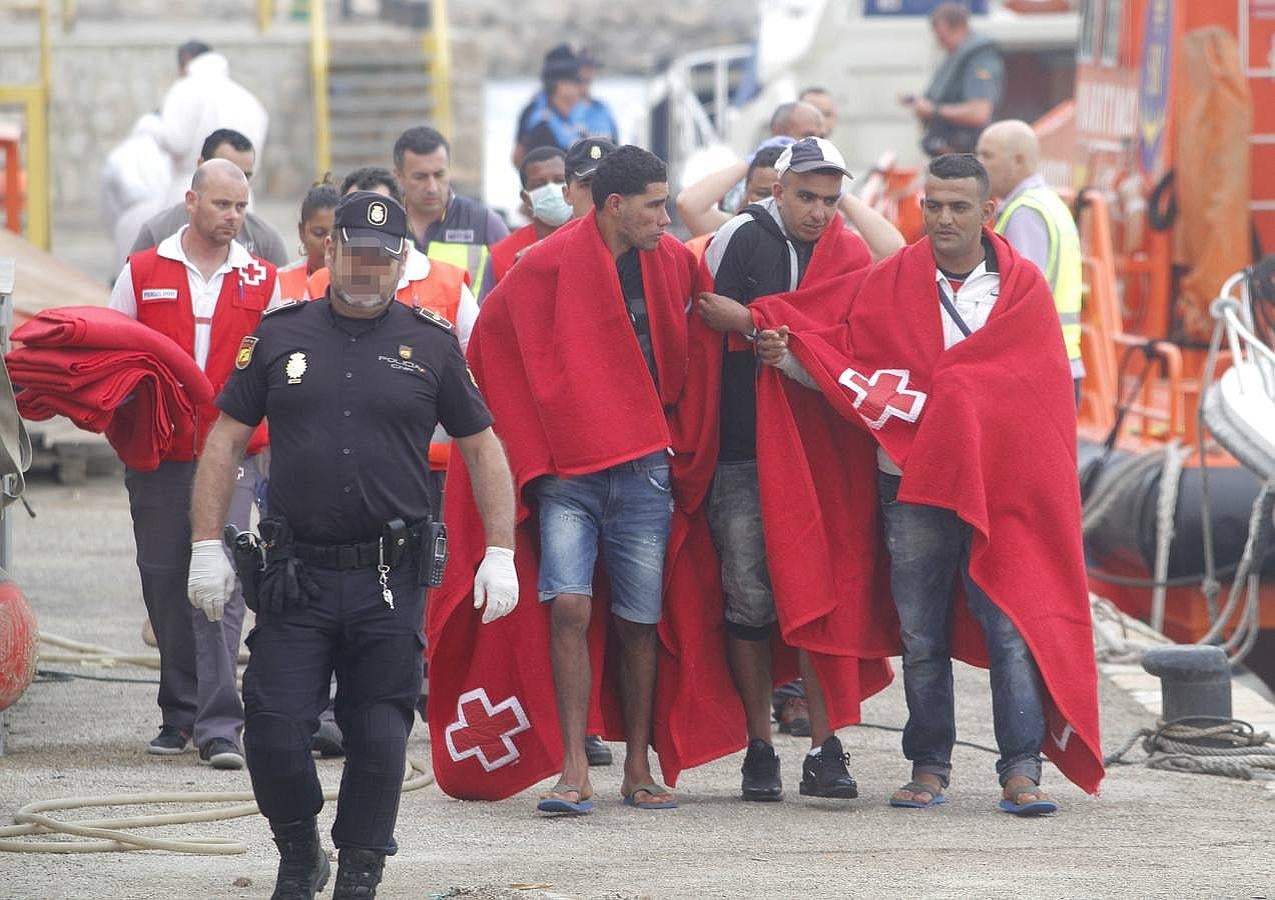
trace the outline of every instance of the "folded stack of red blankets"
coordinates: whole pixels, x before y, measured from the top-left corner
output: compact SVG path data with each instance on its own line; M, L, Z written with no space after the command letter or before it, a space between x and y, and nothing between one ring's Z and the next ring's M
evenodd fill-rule
M21 389L17 396L18 409L24 418L39 421L61 414L85 430L104 434L127 467L143 471L155 470L175 441L196 431L196 409L214 398L211 384L193 358L168 337L115 310L84 306L55 308L41 313L12 333L13 341L24 345L5 356L14 387Z

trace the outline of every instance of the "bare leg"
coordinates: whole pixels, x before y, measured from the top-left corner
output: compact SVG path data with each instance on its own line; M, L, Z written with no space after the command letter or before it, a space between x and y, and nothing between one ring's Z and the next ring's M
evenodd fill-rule
M748 738L771 742L771 707L770 696L772 688L771 665L771 648L769 640L747 640L731 636L728 640L728 655L734 682L745 710Z
M827 738L834 735L829 723L827 707L821 683L812 661L806 651L802 650L799 654L799 665L805 686L811 726L811 748L820 747Z
M626 735L626 754L622 792L627 795L636 785L653 783L654 779L650 769L649 754L652 727L658 643L657 626L630 622L616 616L615 622L621 646L620 686ZM659 802L673 799L673 794L656 794L646 799Z
M551 655L556 697L563 743L564 763L560 783L577 786L580 791L578 801L588 799L592 793L584 747L591 683L590 661L587 634L590 619L592 599L580 594L561 594L551 601Z

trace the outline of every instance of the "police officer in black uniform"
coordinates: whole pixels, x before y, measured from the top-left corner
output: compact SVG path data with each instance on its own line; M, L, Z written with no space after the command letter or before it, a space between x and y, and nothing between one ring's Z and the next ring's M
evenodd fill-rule
M519 593L513 562L514 499L508 464L448 322L393 300L408 241L406 213L394 200L371 192L354 192L341 200L326 255L332 281L326 298L283 307L267 316L240 347L234 372L217 401L222 413L211 432L195 478L190 600L200 607L218 604L235 584L219 540L238 460L256 424L268 415L271 431L270 519L262 521L260 548L249 534L239 538L235 560L258 613L244 685L246 758L258 804L270 823L281 857L274 898L311 898L327 882L329 866L317 834L316 815L324 802L309 748L334 670L337 678L336 717L346 740L346 761L332 836L340 856L334 897L374 897L386 855L395 853L394 829L413 707L421 686L425 585L439 573L437 527L432 525L428 485L428 445L437 420L452 434L469 468L490 546L475 575L475 599L485 602L485 622L512 611Z

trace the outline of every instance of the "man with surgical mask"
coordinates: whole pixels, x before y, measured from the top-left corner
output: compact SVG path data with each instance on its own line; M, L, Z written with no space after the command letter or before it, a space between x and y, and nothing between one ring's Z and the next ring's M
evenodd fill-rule
M532 221L492 246L483 278L479 303L509 270L524 250L551 234L572 218L573 210L563 194L566 180L565 155L561 149L551 146L541 146L527 153L518 168L522 187L520 196L525 208L531 211Z

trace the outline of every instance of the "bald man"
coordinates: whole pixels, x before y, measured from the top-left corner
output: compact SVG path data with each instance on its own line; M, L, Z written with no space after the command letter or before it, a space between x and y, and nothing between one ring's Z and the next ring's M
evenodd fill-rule
M773 137L787 137L796 140L813 136L823 136L827 130L823 115L818 108L810 103L802 101L793 101L778 105L772 115L769 127Z
M1077 404L1084 370L1081 354L1081 330L1080 321L1082 288L1080 243L1077 229L1069 209L1038 173L1039 141L1031 127L1021 120L1004 120L988 126L978 138L976 153L988 173L992 195L1000 200L995 229L1022 255L1037 265L1046 277L1055 300L1074 380Z
M237 590L217 617L191 607L186 596L190 554L190 501L195 461L218 410L211 404L197 409L194 434L176 438L155 471L125 470L143 597L160 652L160 683L157 702L161 710L161 729L146 749L153 755L174 756L185 752L193 738L201 762L220 769L238 769L244 765L240 742L244 714L236 685L236 668L244 606ZM130 255L115 283L109 306L168 336L193 357L212 383L215 395L227 380L246 336L251 334L267 306L280 302L274 264L253 256L235 241L248 206L248 181L239 167L226 159L212 159L199 166L184 197L189 222L155 247ZM259 473L255 457L244 457L229 518L240 530L246 530Z

